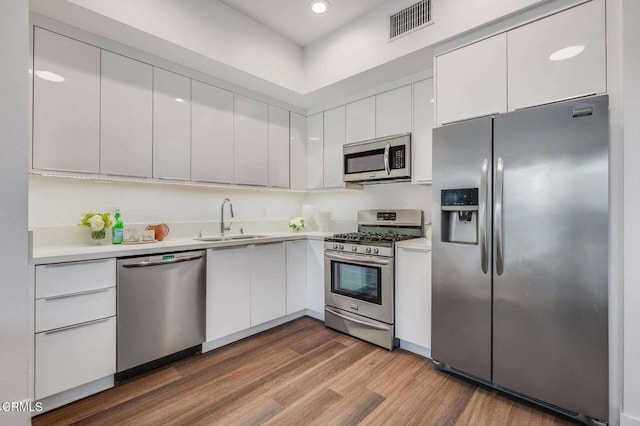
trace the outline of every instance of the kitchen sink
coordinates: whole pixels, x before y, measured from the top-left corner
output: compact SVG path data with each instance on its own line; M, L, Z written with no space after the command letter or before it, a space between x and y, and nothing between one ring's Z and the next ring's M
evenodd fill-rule
M267 237L263 235L249 234L243 234L239 235L217 236L206 236L194 238L195 240L208 242L227 241L244 240L248 240L260 238L264 238Z

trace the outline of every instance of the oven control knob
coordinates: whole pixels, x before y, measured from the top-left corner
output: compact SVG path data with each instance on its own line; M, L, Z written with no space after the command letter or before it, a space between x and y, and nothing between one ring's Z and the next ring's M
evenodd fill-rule
M374 254L378 254L379 253L379 249L378 248L374 248L373 251Z
M338 244L333 244L333 248L334 250L338 249Z
M367 249L366 247L366 253L369 254L373 251L372 250L369 246Z
M357 246L353 245L351 248L352 251L356 252L357 250Z
M342 250L344 250L344 244L340 244L340 245L339 249Z

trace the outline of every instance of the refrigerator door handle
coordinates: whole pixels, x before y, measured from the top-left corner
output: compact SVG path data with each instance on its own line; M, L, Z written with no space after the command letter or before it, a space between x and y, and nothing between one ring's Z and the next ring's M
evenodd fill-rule
M495 215L494 219L496 252L496 271L498 276L502 275L504 268L504 258L503 235L504 228L503 223L503 197L504 175L504 163L503 159L499 157L497 160L496 168L495 187L495 205L494 209Z
M482 272L486 274L488 270L488 258L487 235L486 236L487 228L486 223L488 184L488 159L484 159L482 162L479 195L479 209L478 213L480 246L481 254L481 264Z

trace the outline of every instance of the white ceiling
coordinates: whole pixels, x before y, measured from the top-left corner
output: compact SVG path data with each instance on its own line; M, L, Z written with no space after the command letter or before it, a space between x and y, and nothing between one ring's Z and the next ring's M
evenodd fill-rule
M387 0L328 0L331 7L323 14L316 14L312 12L309 6L311 0L222 0L220 1L273 30L301 47L308 45L368 12Z

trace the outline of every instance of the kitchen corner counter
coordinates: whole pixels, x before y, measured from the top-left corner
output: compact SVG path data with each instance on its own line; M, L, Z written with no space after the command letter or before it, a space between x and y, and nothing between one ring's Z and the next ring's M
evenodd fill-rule
M405 248L423 250L428 251L432 250L431 240L426 238L418 238L414 239L402 241L396 243L396 248Z
M183 251L199 250L270 243L283 241L306 240L304 239L321 240L334 234L331 232L264 232L258 234L265 236L260 238L248 240L231 240L211 242L196 241L194 237L176 238L168 238L163 241L147 244L119 245L107 244L101 245L79 244L54 246L34 247L31 261L32 265L83 261L118 257L141 256Z

